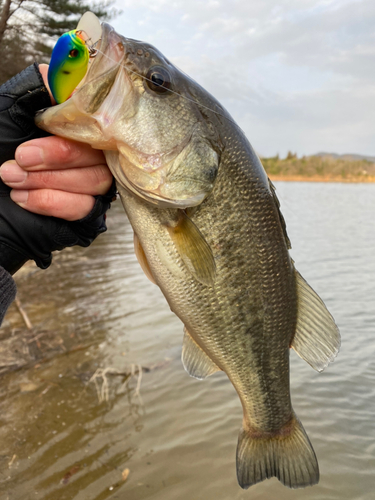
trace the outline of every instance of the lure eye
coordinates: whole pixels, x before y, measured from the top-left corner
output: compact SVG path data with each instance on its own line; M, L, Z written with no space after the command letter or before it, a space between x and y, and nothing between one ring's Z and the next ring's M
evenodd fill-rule
M79 55L79 51L76 49L72 49L69 53L69 57L75 58Z
M149 89L159 94L163 94L167 92L171 87L171 79L170 75L168 71L161 67L152 67L148 72L146 76L146 83Z

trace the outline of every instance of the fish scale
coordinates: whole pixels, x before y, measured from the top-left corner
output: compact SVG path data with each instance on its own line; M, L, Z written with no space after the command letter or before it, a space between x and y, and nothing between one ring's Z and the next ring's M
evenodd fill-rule
M256 410L250 418L251 413L247 407L247 415L255 424L262 413L260 427L268 431L266 421L273 418L269 415L265 420L265 411L261 411L257 400L263 391L256 391L252 383L251 389L247 388L249 376L247 372L252 370L249 360L254 349L258 352L258 358L254 357L254 364L262 364L267 332L269 332L272 340L275 336L276 331L285 336L282 344L283 349L287 352L289 346L291 331L295 331L292 324L286 318L284 331L277 327L278 316L285 316L283 311L286 302L284 297L279 298L273 293L268 293L270 289L274 292L274 275L279 273L281 286L283 282L281 277L282 271L278 269L280 260L277 255L272 255L272 248L276 248L276 253L280 253L279 247L274 244L275 237L280 236L280 227L275 219L265 213L265 206L262 195L264 187L261 192L261 203L254 195L257 189L251 190L249 184L243 180L248 176L249 169L245 162L237 161L231 161L230 174L222 170L223 181L222 189L226 194L226 198L232 200L230 211L237 214L237 225L243 226L241 232L239 227L233 232L238 233L237 243L231 242L231 248L225 247L223 251L226 258L232 261L235 268L242 270L233 276L233 268L227 268L227 272L223 276L223 283L227 283L226 289L236 290L235 283L241 286L239 293L234 294L232 301L243 307L233 308L229 302L228 307L223 308L222 314L225 318L230 310L237 312L236 318L232 316L231 329L232 335L244 343L245 357L248 361L240 371L236 365L241 365L242 360L232 367L225 370L228 375L233 371L234 375L230 377L235 386L242 386L237 391L246 395L246 400L250 402L250 408L255 406ZM264 310L264 303L268 296L277 305L278 309L283 314L276 314L276 319L272 320L272 314L261 314ZM217 231L221 233L227 212L219 206L216 209L223 219L217 221ZM255 325L251 326L251 308L258 310L259 319ZM263 234L266 223L267 233L272 241L271 248L265 247ZM215 196L216 190L220 188L220 175L213 193L215 200L223 198L223 194L219 193ZM228 187L225 181L229 174L233 179L231 185L234 192L228 194ZM279 398L283 401L283 391L273 383L274 391ZM290 409L286 408L283 424L290 419ZM275 342L275 351L279 359L280 342ZM273 408L277 399L271 403L266 403L266 408ZM200 218L198 225L204 234L203 222ZM247 286L247 293L245 297L240 291ZM244 277L240 276L245 268L249 268ZM249 154L246 150L244 155L249 162ZM265 261L262 260L262 252L266 257ZM286 286L276 287L280 291ZM275 316L275 306L271 310ZM236 247L235 253L229 251ZM241 189L236 189L236 185L240 185ZM271 216L274 211L271 204ZM261 243L257 244L259 230L259 239ZM242 193L242 200L237 194ZM294 298L286 296L289 301ZM265 383L263 375L261 384ZM242 311L242 318L238 313ZM237 203L232 203L235 198ZM260 373L255 368L254 372Z
M80 87L66 103L47 110L37 117L37 124L49 132L83 142L104 150L107 162L115 178L120 197L134 231L136 255L147 276L160 287L171 309L185 325L182 353L183 366L192 377L203 379L219 370L224 371L235 388L243 406L243 424L239 434L236 460L238 482L243 489L274 476L288 487L297 488L316 484L319 479L319 469L315 453L303 427L292 408L289 384L289 352L290 346L316 370L321 371L334 359L340 347L340 335L332 317L321 300L296 270L288 252L290 245L274 188L246 137L219 103L195 82L178 70L154 47L118 35L110 25L103 23L101 40L97 55Z
M264 185L259 200L252 194L247 181L248 167L234 160L228 173L224 162L211 194L192 217L207 241L212 244L218 239L221 251L213 250L217 266L217 277L214 288L208 288L198 283L187 274L183 279L176 278L172 273L166 273L163 265L159 273L160 263L151 264L157 282L166 295L172 310L176 313L187 327L189 332L217 365L226 372L240 396L243 404L246 418L253 427L267 432L279 428L291 419L291 411L288 385L289 375L287 358L292 334L295 327L295 310L285 318L285 310L290 302L295 302L295 291L293 287L290 293L280 291L286 288L283 279L287 250L280 251L280 246L275 246L275 238L281 240L282 232L272 203L269 214L265 213L264 197L267 191L270 204L273 200L268 190ZM150 262L156 253L152 242L160 236L160 226L163 220L160 209L144 206L152 211L152 218L133 206L134 199L129 200L128 193L121 193L125 209L136 233L142 235L141 243ZM235 240L231 237L224 240L222 234L223 225L229 226L227 219L228 210L236 212L235 226L230 229L237 235ZM274 349L267 348L267 364L272 365L272 371L261 366L268 337L272 339ZM266 224L272 247L265 246L262 236ZM269 291L273 292L269 306L270 314L262 314L265 310L264 304ZM183 263L171 244L171 260L177 261L182 269ZM273 370L278 374L271 384L267 384L265 372L272 375ZM251 314L251 308L257 309L259 317L254 319ZM232 180L230 193L226 180L229 174ZM261 224L252 225L252 219L258 221L261 210ZM280 347L285 351L279 367ZM278 286L274 284L274 275L279 273ZM214 347L218 344L223 345L222 354ZM283 329L276 327L281 316ZM241 346L231 354L231 346ZM169 242L163 240L163 247L168 248ZM245 296L242 291L245 286L248 290ZM233 266L227 267L228 260L232 262ZM261 243L257 245L258 231ZM226 204L228 199L232 200L231 205ZM280 267L280 252L283 260ZM268 386L273 385L273 390L268 390ZM142 222L147 220L147 228ZM237 190L237 184L243 187ZM277 416L276 423L273 408ZM290 275L290 265L287 271Z

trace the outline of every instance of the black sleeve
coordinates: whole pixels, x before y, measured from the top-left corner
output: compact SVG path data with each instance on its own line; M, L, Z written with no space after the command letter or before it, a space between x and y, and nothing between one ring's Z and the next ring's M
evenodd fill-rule
M0 267L0 326L2 322L5 314L9 306L14 299L16 295L16 286L14 281L9 273Z
M13 275L27 260L33 259L40 268L47 268L52 260L51 252L75 245L88 246L98 235L106 230L105 215L116 192L114 181L109 192L104 196L96 196L93 210L84 218L77 221L69 222L62 219L35 214L20 207L9 198L10 189L0 180L0 265ZM33 121L36 111L52 105L49 96L38 69L36 62L0 87L0 164L7 160L14 158L16 148L23 142L43 136L50 135L37 128Z

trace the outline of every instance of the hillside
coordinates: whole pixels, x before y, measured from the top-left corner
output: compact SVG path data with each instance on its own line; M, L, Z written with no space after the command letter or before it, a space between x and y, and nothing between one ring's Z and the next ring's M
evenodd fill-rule
M347 161L367 160L370 162L375 163L375 156L362 155L356 154L345 154L339 155L335 153L320 152L313 156L327 157L337 159L341 159Z
M268 158L261 158L262 163L269 176L273 180L284 180L328 182L375 182L375 161L369 161L374 157L365 157L358 155L336 155L332 153L320 153L316 155L298 158L296 155L289 152L285 159L281 159L277 156Z

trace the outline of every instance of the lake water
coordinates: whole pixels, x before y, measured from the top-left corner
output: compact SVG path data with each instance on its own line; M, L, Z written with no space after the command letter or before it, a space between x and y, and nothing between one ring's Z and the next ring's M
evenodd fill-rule
M180 362L182 325L170 311L158 288L145 278L133 254L132 231L118 202L107 218L109 230L89 248L65 251L57 256L53 266L45 272L30 266L17 277L20 300L34 327L28 333L14 304L11 308L1 330L5 342L22 341L12 354L17 358L40 360L2 376L0 387L0 500L94 500L115 499L138 500L219 500L236 499L369 500L374 498L375 474L375 184L276 183L293 248L291 252L297 268L324 300L342 331L342 346L339 357L320 375L291 352L291 389L294 409L302 421L317 454L321 473L320 485L300 490L289 490L273 478L244 491L236 484L235 453L242 412L238 397L224 374L216 374L204 381L197 381L186 374ZM99 368L107 369L105 378L100 378ZM96 371L99 394L92 378ZM139 364L143 374L139 380Z

